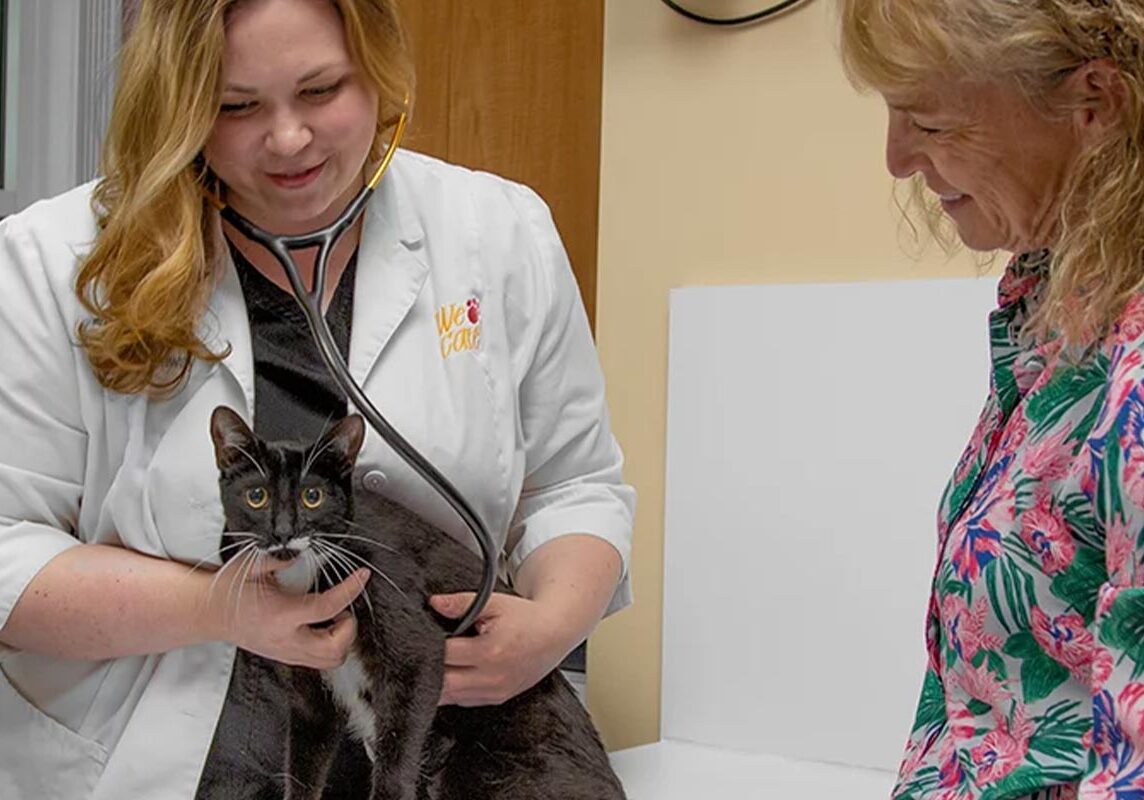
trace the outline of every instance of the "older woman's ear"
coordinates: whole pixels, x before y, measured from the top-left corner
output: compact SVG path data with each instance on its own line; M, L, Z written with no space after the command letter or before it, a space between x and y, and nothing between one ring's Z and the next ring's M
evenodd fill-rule
M1065 102L1072 112L1078 133L1083 140L1090 142L1100 139L1121 128L1127 102L1127 91L1120 69L1111 58L1103 58L1087 62L1070 74L1062 88L1065 93Z

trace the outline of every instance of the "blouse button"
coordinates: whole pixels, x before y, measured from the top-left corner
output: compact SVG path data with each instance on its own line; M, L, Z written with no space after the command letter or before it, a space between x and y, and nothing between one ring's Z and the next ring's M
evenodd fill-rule
M364 476L362 480L363 487L369 492L377 494L381 493L387 481L386 475L381 470L370 470Z

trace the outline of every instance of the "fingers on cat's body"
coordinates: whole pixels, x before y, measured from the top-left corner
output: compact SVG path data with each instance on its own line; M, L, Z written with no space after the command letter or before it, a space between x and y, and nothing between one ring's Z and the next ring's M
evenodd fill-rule
M356 637L357 621L348 610L351 603L361 594L370 574L364 570L358 570L340 583L321 593L312 593L293 597L298 604L297 615L294 619L298 626L297 631L306 659L295 664L321 670L336 668L344 663ZM331 625L313 626L331 621Z
M368 573L361 569L325 592L300 595L287 593L262 580L250 580L236 592L225 593L235 598L227 604L227 639L239 647L280 663L317 669L333 669L344 663L356 636L356 621L347 609L364 588ZM244 602L240 598L246 588L254 590L252 596ZM314 626L328 622L332 624L319 627Z
M345 611L364 589L369 577L368 570L359 569L340 583L320 593L312 593L299 596L303 612L299 622L307 624L315 624L328 621Z
M315 669L324 670L334 669L344 664L356 637L357 627L356 619L349 613L340 616L331 626L320 628L307 627L302 630L307 639L307 648L310 659L305 665Z
M286 624L286 630L279 630L277 635L267 630L262 641L254 640L248 643L235 642L241 647L269 659L286 665L321 670L333 669L343 665L356 637L357 627L356 619L348 613L340 615L328 626L316 627L292 620ZM280 618L268 624L283 624Z

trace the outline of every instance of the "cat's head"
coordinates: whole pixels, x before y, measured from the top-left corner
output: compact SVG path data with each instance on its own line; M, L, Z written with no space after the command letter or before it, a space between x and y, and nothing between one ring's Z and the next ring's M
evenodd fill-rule
M310 447L288 442L267 442L257 437L238 414L226 406L218 406L211 415L211 433L220 474L220 493L226 520L226 531L245 544L253 544L262 552L287 560L319 547L320 538L346 534L353 514L352 470L364 437L364 426L361 416L349 415L331 427Z

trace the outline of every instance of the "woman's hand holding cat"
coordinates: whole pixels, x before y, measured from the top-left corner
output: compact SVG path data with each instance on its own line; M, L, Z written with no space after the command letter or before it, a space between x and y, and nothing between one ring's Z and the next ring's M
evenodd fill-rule
M343 664L356 635L356 620L346 609L364 588L369 575L367 570L358 570L340 583L321 593L296 594L285 591L275 583L273 573L288 565L281 562L267 562L260 559L263 563L247 569L235 568L221 570L208 601L209 615L217 639L230 642L250 652L285 664L322 670L334 668ZM331 625L320 627L313 626L333 620Z
M515 588L522 596L494 593L475 624L477 637L455 637L446 641L444 682L440 703L468 706L499 704L531 687L556 667L575 646L585 639L602 617L621 574L622 564L617 550L604 539L585 534L568 534L546 542L527 557L515 576ZM431 596L430 603L441 614L456 619L465 614L474 595L470 593Z
M451 638L445 644L445 668L440 705L478 706L500 704L533 686L558 665L576 642L568 643L560 619L554 619L544 604L509 594L493 593L475 624L477 635ZM433 608L445 616L458 619L467 609L473 598L472 593L433 596L430 601Z

